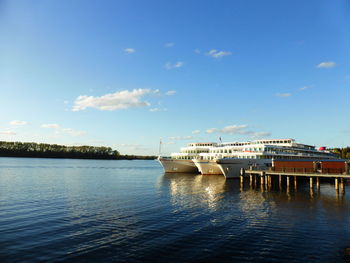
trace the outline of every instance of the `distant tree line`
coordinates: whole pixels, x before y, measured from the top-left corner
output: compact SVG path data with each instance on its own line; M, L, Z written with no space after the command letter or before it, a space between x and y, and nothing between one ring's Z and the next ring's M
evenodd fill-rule
M330 150L335 153L341 158L346 159L350 159L350 147L347 147L343 148L335 148Z
M53 144L49 144L29 142L10 142L0 141L0 157L26 157L49 158L65 158L88 159L107 159L111 160L126 159L155 159L155 156L122 155L116 150L114 150L110 147L106 147L102 146L98 147L92 146L69 146Z

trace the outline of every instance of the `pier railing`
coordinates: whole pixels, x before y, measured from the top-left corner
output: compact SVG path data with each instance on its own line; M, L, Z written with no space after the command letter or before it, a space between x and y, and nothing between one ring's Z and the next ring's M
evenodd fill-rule
M326 168L318 169L310 168L280 167L267 167L261 168L263 167L258 167L250 166L248 170L253 171L277 172L278 172L286 174L288 173L293 174L306 174L304 175L313 174L320 174L320 175L324 174L345 175L350 175L350 170L346 171L345 169L341 168Z

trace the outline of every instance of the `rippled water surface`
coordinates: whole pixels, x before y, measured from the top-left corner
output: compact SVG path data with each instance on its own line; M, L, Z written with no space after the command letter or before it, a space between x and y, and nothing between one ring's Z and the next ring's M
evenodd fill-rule
M183 174L163 175L161 167L156 161L125 161L0 158L0 262L38 262L42 261L107 262L293 262L345 262L349 260L350 248L350 189L345 185L345 193L335 191L333 181L322 181L319 191L315 186L311 191L307 180L298 180L297 189L293 183L288 191L282 181L282 190L275 181L270 190L249 184L248 177L242 186L238 180L225 180L223 176L207 176Z

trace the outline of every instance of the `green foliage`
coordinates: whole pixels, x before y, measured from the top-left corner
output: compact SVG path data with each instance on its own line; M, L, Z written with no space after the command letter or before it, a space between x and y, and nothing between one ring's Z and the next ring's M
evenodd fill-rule
M155 158L155 156L133 156L131 157L122 155L116 150L114 150L110 147L106 147L102 146L98 147L92 146L69 146L53 144L34 143L32 142L27 143L17 142L10 142L0 141L0 157L31 157L54 158L69 158L92 159L148 159Z
M346 153L346 159L350 159L350 151Z
M347 147L343 148L335 148L330 150L335 153L341 158L346 159L350 159L350 147Z

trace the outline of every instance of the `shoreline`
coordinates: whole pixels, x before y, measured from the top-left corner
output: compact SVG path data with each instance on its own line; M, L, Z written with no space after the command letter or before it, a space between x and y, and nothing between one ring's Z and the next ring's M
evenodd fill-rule
M158 157L154 156L127 156L119 158L103 158L85 157L86 158L80 157L64 157L44 156L12 156L8 155L4 156L0 155L0 158L32 158L51 159L68 159L87 160L154 160Z

